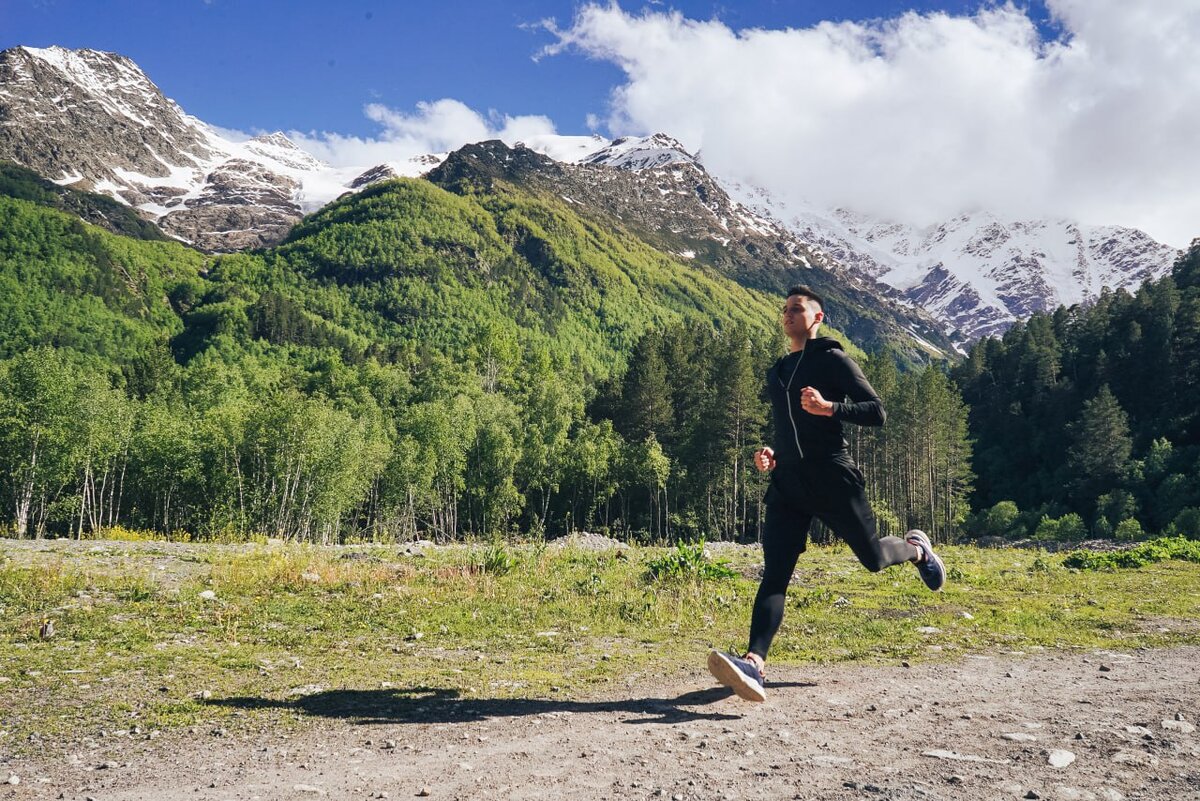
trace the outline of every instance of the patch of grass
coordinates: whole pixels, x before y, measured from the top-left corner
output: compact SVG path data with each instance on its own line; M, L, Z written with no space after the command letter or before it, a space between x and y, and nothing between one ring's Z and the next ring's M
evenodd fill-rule
M154 548L68 560L61 554L36 553L0 564L0 725L0 745L15 751L32 751L114 730L212 726L290 725L308 718L297 699L317 689L433 688L475 698L562 697L701 665L706 649L744 643L761 555L754 549L733 549L716 563L698 546L590 551L514 545L457 546L404 555L390 548L346 549L278 544L236 549L194 543L170 553ZM1198 641L1200 567L1170 559L1112 573L1067 569L1056 554L952 546L941 550L954 578L942 593L930 594L907 565L874 575L862 569L847 548L813 548L802 559L790 590L787 614L771 655L774 663L913 660L989 650L1046 647L1128 648ZM53 637L39 636L44 619L55 621Z
M98 530L82 532L81 540L99 540L132 542L163 541L171 539L151 530L130 529L120 525L102 528ZM190 536L178 541L190 542Z
M0 568L0 600L9 615L42 610L56 606L73 593L77 592L87 584L87 576L66 569L57 561L38 567L10 566L7 561Z

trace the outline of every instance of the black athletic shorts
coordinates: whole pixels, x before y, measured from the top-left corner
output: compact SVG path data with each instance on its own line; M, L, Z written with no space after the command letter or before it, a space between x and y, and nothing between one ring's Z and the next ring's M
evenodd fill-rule
M766 512L763 536L764 549L781 546L797 554L805 550L809 528L813 518L819 519L858 553L861 548L877 538L876 522L865 492L865 481L862 473L847 453L825 458L812 458L790 463L778 463L772 472L770 485L764 497Z

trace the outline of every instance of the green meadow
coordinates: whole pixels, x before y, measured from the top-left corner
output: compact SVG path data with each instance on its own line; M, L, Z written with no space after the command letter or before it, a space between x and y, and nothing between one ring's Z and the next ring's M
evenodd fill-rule
M303 724L306 715L292 700L326 690L432 691L469 699L620 697L707 682L702 665L706 649L743 647L761 556L752 546L628 547L598 551L568 546L484 544L406 549L397 546L329 548L280 544L237 546L83 542L70 549L0 550L0 747L19 753L38 750L47 742L118 732L145 734L201 725L230 730ZM950 581L943 593L929 593L906 565L871 575L842 547L812 547L800 560L771 662L792 665L854 661L888 664L1041 648L1127 649L1200 642L1200 544L1180 540L1127 568L1100 556L1059 554L1036 550L946 547Z

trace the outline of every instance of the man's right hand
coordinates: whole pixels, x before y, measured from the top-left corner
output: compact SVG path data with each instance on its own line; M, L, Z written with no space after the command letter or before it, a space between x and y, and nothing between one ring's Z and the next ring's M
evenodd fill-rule
M773 449L769 447L765 447L755 452L754 457L754 464L759 471L765 471L772 470L777 466Z

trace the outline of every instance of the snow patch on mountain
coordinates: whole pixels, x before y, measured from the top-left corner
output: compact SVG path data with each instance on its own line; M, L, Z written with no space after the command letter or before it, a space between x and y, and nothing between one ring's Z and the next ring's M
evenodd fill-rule
M622 137L579 159L576 163L600 165L629 170L643 170L660 168L675 164L689 164L698 166L699 162L693 155L687 152L681 143L666 134L658 133L647 137Z
M553 160L565 163L576 163L609 145L611 141L598 135L575 136L552 134L543 134L528 137L516 143L516 147L525 147L547 156Z

